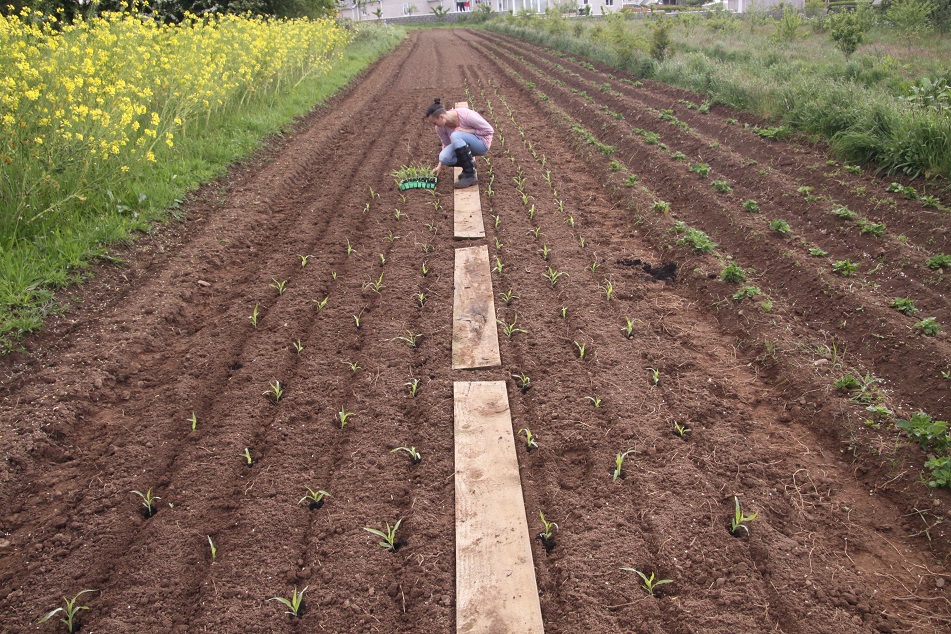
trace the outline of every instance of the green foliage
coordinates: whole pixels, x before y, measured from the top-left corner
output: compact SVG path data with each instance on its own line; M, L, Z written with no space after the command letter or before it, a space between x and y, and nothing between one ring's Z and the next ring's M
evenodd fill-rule
M741 283L745 281L746 275L745 271L738 265L734 262L730 262L726 267L721 270L720 275L722 281L729 283Z
M885 20L899 32L909 47L914 40L932 30L931 14L934 8L934 0L893 0L885 13Z
M663 62L666 57L671 44L670 37L671 22L667 20L662 20L653 26L650 53L651 57L659 62Z
M916 313L920 311L915 307L913 300L906 298L897 297L889 302L889 306L904 314L909 315Z
M714 190L720 193L728 193L732 191L732 189L728 182L724 180L714 180L711 184Z
M808 252L811 257L824 257L828 255L828 252L818 247L811 247Z
M655 593L658 586L669 583L673 583L671 579L655 579L655 573L652 572L649 577L637 569L624 567L620 569L622 570L635 572L641 579L641 587L651 596L655 596Z
M928 259L927 264L928 267L935 270L942 269L951 268L951 255L947 254L938 254Z
M925 412L919 411L908 419L900 419L895 422L895 426L906 433L908 437L918 443L924 451L944 451L951 446L951 439L948 435L948 422L935 420Z
M365 528L366 531L374 535L381 537L383 539L378 543L381 547L391 552L395 552L397 548L396 533L400 526L402 521L402 518L391 527L388 521L385 525L385 529L381 530L373 528Z
M928 336L935 336L940 332L941 327L934 317L928 317L914 324L914 328L922 334Z
M847 207L844 206L833 209L832 213L838 217L845 220L853 220L857 218L858 214Z
M734 496L735 506L735 510L734 515L731 521L731 533L735 535L742 530L744 534L749 535L749 527L745 524L757 518L759 512L755 512L751 515L747 515L743 514L739 500L737 496Z
M77 625L76 620L77 613L81 610L88 610L89 606L77 605L79 597L86 593L96 592L96 590L90 589L86 589L81 591L71 599L63 597L65 606L53 610L40 619L37 623L43 623L45 622L60 612L63 612L65 616L61 620L67 627L67 631L72 634L75 630Z
M678 221L670 231L683 233L682 237L676 243L690 246L696 253L711 253L717 245L711 240L707 234L702 231L696 229L685 225L682 221Z
M853 263L848 259L842 260L835 261L832 265L833 272L843 276L852 276L858 269L858 265Z
M750 213L754 213L759 211L759 204L754 200L751 199L744 201L743 206L744 210Z
M770 230L774 231L783 235L788 235L791 231L790 225L783 219L775 219L770 222L769 225Z
M741 301L745 299L752 299L761 294L761 289L755 286L746 285L732 295L732 299L735 301Z
M697 164L690 164L689 171L697 174L702 177L707 177L709 174L711 169L709 165L705 163L701 163Z
M291 615L296 618L300 618L300 611L302 603L302 597L308 588L306 585L299 593L295 585L291 598L277 597L273 597L269 600L274 600L279 602L289 609L285 613Z
M951 456L937 457L932 456L924 465L926 468L931 470L931 478L927 484L935 489L941 487L945 488L951 487Z
M783 14L781 18L774 21L776 28L775 38L781 42L790 42L798 38L800 28L804 23L802 16L796 8L790 5L783 6Z
M831 30L830 36L836 48L840 50L846 57L850 57L857 49L862 42L864 37L863 30L856 13L848 11L843 11L833 14L829 19L829 26Z

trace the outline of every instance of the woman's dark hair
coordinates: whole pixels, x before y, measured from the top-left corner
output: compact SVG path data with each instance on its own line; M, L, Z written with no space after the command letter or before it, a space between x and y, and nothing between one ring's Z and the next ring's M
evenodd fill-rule
M432 104L428 107L425 114L424 119L427 119L431 116L437 116L441 114L446 112L446 110L442 104L440 98L436 98Z

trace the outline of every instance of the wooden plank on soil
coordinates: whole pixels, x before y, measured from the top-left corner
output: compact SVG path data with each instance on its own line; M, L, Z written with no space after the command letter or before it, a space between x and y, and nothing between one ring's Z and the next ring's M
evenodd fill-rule
M518 466L510 411L504 381L485 382L454 382L454 393L456 544L456 632L470 634L535 634L544 632Z
M468 188L454 190L454 238L459 239L476 239L485 237L484 223L478 185ZM454 166L453 171L454 177L453 182L457 181L462 169ZM455 108L468 108L468 103L464 101L455 103Z
M487 245L460 248L455 250L452 351L452 369L478 369L499 367L501 363L492 284Z

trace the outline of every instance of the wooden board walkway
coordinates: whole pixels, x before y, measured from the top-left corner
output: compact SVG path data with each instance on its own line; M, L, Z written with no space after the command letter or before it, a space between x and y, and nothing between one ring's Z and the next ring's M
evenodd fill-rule
M452 348L452 369L479 369L501 367L501 361L487 245L459 248L455 250Z
M456 543L456 632L470 634L540 634L544 631L514 440L511 417L504 381L454 382L454 399Z

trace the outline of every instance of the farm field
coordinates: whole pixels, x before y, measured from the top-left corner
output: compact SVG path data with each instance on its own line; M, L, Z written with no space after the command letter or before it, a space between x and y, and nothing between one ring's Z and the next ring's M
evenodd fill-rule
M540 532L539 512L558 524L554 549L531 545L547 632L944 632L951 624L947 489L928 487L927 453L891 425L920 411L947 420L951 352L946 334L926 335L921 320L951 324L945 273L927 262L951 251L950 216L889 189L891 182L831 161L818 147L763 138L769 124L719 106L701 113L699 95L623 76L495 33L440 29L418 32L262 156L192 197L187 221L138 243L124 268L106 268L75 294L76 307L26 343L29 352L3 357L0 397L0 632L57 631L40 617L83 588L82 632L454 632L453 380L506 380L529 527ZM388 173L409 162L434 160L439 141L420 116L434 97L468 102L497 127L488 161L479 161L485 241L453 240L451 186L399 194ZM454 248L489 245L503 367L476 371L451 370ZM400 521L398 550L388 553L367 530ZM276 600L306 586L302 619L296 622ZM629 567L670 581L648 597L635 573ZM318 509L299 503L309 488L329 492ZM150 518L133 490L160 496ZM729 531L737 499L749 531ZM890 306L896 297L912 299L918 314L905 314ZM415 465L397 447L417 448L423 459ZM524 428L531 430L539 446L526 452Z

